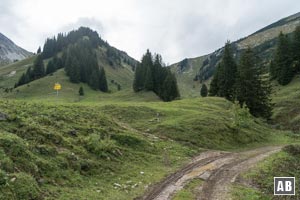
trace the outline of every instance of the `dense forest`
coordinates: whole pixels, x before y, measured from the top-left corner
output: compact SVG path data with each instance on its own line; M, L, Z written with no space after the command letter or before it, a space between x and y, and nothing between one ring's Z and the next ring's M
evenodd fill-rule
M136 68L135 72L135 76L133 86L134 91L137 92L144 90L147 91L152 91L158 95L162 100L167 101L171 101L175 99L180 97L180 96L175 75L171 73L170 69L164 66L161 56L157 54L153 57L150 51L148 49L146 53L142 58L141 62Z

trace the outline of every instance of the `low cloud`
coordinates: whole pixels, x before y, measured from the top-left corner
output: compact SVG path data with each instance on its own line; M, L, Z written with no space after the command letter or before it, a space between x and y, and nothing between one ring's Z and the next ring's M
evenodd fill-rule
M100 0L46 0L42 1L28 0L0 0L0 31L22 47L31 51L35 51L39 45L43 45L46 38L55 35L59 32L68 32L81 26L88 26L97 31L101 37L112 45L127 52L136 59L140 59L147 48L154 52L161 53L166 63L177 62L187 57L194 57L210 53L223 45L228 39L233 41L246 36L261 28L282 18L300 11L300 5L297 0L273 1L265 0L242 1L238 0L207 0L175 0L171 1L167 0L152 1L146 0L129 0L125 1L115 0L108 1Z

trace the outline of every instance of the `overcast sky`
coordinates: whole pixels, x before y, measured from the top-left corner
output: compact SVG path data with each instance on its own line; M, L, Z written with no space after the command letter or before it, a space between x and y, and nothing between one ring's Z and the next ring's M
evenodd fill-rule
M97 30L100 36L112 45L126 52L130 55L139 60L147 48L162 55L165 62L170 63L176 62L188 57L195 57L212 52L223 45L227 39L232 41L248 35L261 28L282 18L300 11L300 0L294 0L105 0L0 0L0 31L20 46L30 51L35 52L39 45L43 45L45 38L55 35L59 32L67 32L80 26L87 26Z

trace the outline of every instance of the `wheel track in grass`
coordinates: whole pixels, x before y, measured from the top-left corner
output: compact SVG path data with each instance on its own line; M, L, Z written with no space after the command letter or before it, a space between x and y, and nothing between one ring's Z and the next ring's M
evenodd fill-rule
M203 185L198 189L200 190L197 200L225 200L229 199L228 193L229 193L231 184L235 181L239 174L248 170L259 162L276 152L280 151L281 146L268 146L240 152L208 151L202 153L197 157L196 157L187 165L176 172L168 176L160 182L150 187L146 193L141 197L136 198L136 200L171 200L177 192L181 190L185 185L195 178L200 178L204 180Z

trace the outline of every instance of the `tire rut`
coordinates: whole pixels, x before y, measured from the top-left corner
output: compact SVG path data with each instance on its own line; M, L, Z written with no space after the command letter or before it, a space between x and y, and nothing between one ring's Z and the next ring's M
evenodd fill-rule
M274 153L279 151L282 147L264 147L238 153L236 153L217 151L210 151L204 152L194 159L187 165L178 171L168 176L163 180L157 184L154 185L141 197L136 198L136 200L169 200L190 181L195 178L201 178L205 180L204 184L201 186L199 195L196 200L218 200L229 199L226 195L228 193L231 183L235 181L236 177L241 173L249 169L257 163Z

